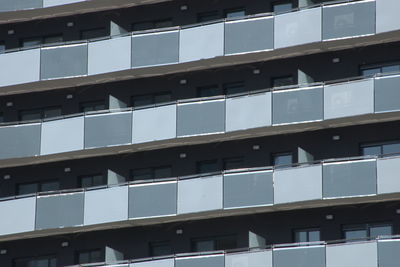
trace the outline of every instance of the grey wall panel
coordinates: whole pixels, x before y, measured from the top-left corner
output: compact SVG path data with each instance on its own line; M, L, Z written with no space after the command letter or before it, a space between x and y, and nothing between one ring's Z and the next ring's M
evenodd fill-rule
M37 198L36 218L36 222L35 227L37 230L44 229L64 227L69 227L83 225L84 219L84 192L75 193L47 196L42 196Z
M85 0L43 0L43 7L48 7L62 5L75 3L80 2L87 1Z
M7 66L7 71L0 71L0 86L5 86L25 83L39 81L40 79L40 49L34 49L30 50L3 54L0 54L0 66Z
M43 0L0 0L0 12L9 11L22 10L27 9L40 8L43 6L42 1Z
M84 225L88 225L106 223L118 221L123 221L128 219L128 186L121 186L119 187L110 187L112 188L94 190L86 191L84 199Z
M273 37L273 30L274 20L272 16L267 18L262 18L248 19L239 21L225 22L225 54L232 54L250 52L258 51L263 50L269 50L274 48Z
M134 185L129 188L129 218L136 218L151 217L173 215L177 214L177 182L166 182L164 183L156 183L140 185Z
M274 203L277 204L311 200L322 199L322 165L316 166L310 166L286 169L277 169L274 173Z
M230 254L226 254L225 259L225 267L272 267L272 251L260 251L258 252L250 252L242 253Z
M134 111L133 120L132 139L132 143L140 143L161 140L176 138L176 114L177 110L176 105L169 105L165 106L147 109L137 110Z
M400 75L395 76L375 78L375 112L396 111L400 110Z
M41 145L40 154L43 155L73 151L80 150L84 148L84 116L66 119L50 121L42 123L41 134Z
M2 218L0 221L0 235L5 235L33 231L35 230L35 217L36 201L36 197L28 197L30 198L25 198L3 201L0 202L0 214L2 214Z
M173 258L169 259L155 260L144 262L131 263L130 266L131 267L174 267L175 261Z
M222 255L211 255L209 256L190 257L184 258L177 258L175 262L175 267L224 267L224 256Z
M88 74L91 75L99 74L103 73L123 70L130 69L131 65L131 60L130 56L131 50L131 36L125 36L102 41L90 42L88 46Z
M273 124L279 124L309 121L323 120L323 87L313 87L308 89L300 89L279 91L275 91L272 96L273 105Z
M85 148L90 148L110 146L118 145L127 144L131 143L132 137L132 112L120 112L116 113L112 113L106 114L85 116Z
M374 112L374 80L372 79L342 83L340 84L328 85L324 87L324 118L328 119L344 117L372 113Z
M342 245L332 245L326 247L326 267L352 267L356 266L371 267L377 267L377 245L375 241L370 243L353 243Z
M211 177L207 177L194 179L180 180L178 183L178 214L190 213L222 209L223 205L223 180L222 176L213 176Z
M217 23L208 25L184 29L180 30L179 53L179 62L185 62L192 61L220 56L222 56L224 52L224 23Z
M323 196L328 198L333 197L337 197L354 196L376 194L377 181L376 178L376 160L365 160L363 161L357 161L338 163L328 163L323 165Z
M226 101L226 130L227 132L267 126L271 126L271 110L272 106L271 101L271 92L260 94L240 97L228 98Z
M396 267L399 265L400 259L400 241L398 240L381 240L379 241L378 242L378 266L381 267Z
M377 186L378 194L380 194L400 192L400 187L399 178L398 174L400 173L400 158L394 158L390 159L377 159Z
M179 61L179 31L172 31L168 32L164 32L148 34L138 35L134 35L132 38L132 67L139 67L156 65L176 63Z
M37 123L33 124L17 125L16 126L0 127L0 144L1 148L0 153L0 159L13 158L35 156L40 154L40 146L41 124Z
M228 174L224 175L224 181L223 185L224 191L224 208L236 208L254 206L267 205L273 203L273 188L272 171L262 171L260 172L252 172L246 173Z
M342 38L376 33L375 32L375 1L365 1L361 2L348 3L328 6L323 6L323 31L323 40Z
M275 38L274 42L275 44L275 48L279 48L292 46L322 41L321 34L322 8L313 8L279 15L275 16L275 23L274 28Z
M299 247L279 249L274 249L273 253L273 257L274 267L322 267L326 266L325 263L325 246L308 246L306 247Z
M177 136L184 136L204 134L225 132L225 100L212 100L214 101L198 102L182 104L179 104L177 108Z
M47 48L42 48L41 55L41 79L48 79L68 77L81 76L87 74L88 61L87 44L78 44Z
M398 10L400 10L400 1L396 0L377 0L376 3L376 32L379 33L390 31L399 30L400 28L400 21L399 17Z

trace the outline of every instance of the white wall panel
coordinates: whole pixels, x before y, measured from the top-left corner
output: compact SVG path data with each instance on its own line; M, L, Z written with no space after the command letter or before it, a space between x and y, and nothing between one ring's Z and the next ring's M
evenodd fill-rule
M4 235L13 234L31 231L35 230L35 217L36 201L36 197L28 197L30 198L25 198L3 201L0 202L0 212L1 216L0 223L0 235Z

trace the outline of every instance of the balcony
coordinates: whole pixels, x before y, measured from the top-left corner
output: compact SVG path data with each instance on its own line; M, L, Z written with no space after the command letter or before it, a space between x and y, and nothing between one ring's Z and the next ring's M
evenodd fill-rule
M362 45L398 41L399 37L396 31L400 30L397 14L393 13L400 4L396 1L376 1L367 0L341 3L329 3L279 15L254 15L242 19L226 20L209 23L151 31L135 32L102 40L91 40L51 46L35 47L31 49L19 51L8 51L0 56L0 64L8 66L7 70L0 73L0 86L4 87L2 94L13 94L30 91L23 84L37 82L37 91L99 83L114 80L124 80L139 77L145 77L196 70L254 62L348 48ZM51 81L55 79L64 79L63 82Z
M181 177L174 179L164 179L151 182L138 182L126 183L113 186L43 193L7 198L0 201L0 213L9 215L0 220L0 240L11 240L23 237L33 237L90 230L173 222L183 220L203 219L252 213L272 212L280 210L288 210L385 201L398 200L400 195L400 185L396 175L400 170L400 156L372 157L331 160L288 166L235 170L201 176Z

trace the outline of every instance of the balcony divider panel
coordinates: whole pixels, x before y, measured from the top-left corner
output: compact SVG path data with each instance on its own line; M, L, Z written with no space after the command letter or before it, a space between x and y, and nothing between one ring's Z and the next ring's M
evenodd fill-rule
M203 101L190 103L178 104L177 111L177 133L178 137L196 135L216 133L223 133L225 130L225 99L219 100Z
M366 160L362 161L341 162L331 163L323 163L323 194L324 198L331 198L355 196L372 195L377 193L376 163L376 160Z
M192 179L178 181L178 214L182 214L199 212L215 210L219 210L223 208L223 179L221 175L214 176Z
M0 201L0 214L2 214L2 217L0 221L0 235L5 235L14 234L33 231L35 230L35 217L36 201L36 197L27 197L25 198L15 199L11 201Z
M379 112L398 111L400 110L400 89L399 91L400 85L400 75L394 75L396 76L383 77L379 77L375 78L375 112Z
M223 194L224 200L224 208L237 208L254 206L271 205L273 204L273 186L272 171L262 171L258 172L238 173L229 174L225 174L223 178L223 186L224 190Z
M132 140L132 111L128 112L118 112L105 114L95 115L89 115L85 116L85 148L91 148L111 146L130 144Z
M298 202L312 200L322 199L322 168L321 164L316 166L303 166L295 168L281 169L276 169L274 172L274 203L276 204Z
M400 172L400 158L396 157L397 158L383 158L377 160L377 190L378 194L393 193L400 192L399 174Z
M67 152L72 151L80 150L84 149L84 118L82 115L81 117L77 117L44 122L42 123L41 128L41 143L40 154L44 155Z
M11 11L40 8L43 6L43 0L0 0L0 12Z
M271 92L267 92L261 94L229 98L226 99L226 131L228 132L247 129L260 127L271 126L271 110L272 106L271 99Z
M131 65L131 36L124 36L126 37L111 38L113 39L91 42L89 42L88 47L88 75L93 75L117 71L130 69Z
M378 243L378 266L381 267L397 267L400 261L400 240L379 240Z
M27 83L39 81L40 79L40 48L36 49L32 49L28 50L9 53L0 54L0 65L5 67L0 72L0 86L8 86L10 85Z
M177 213L177 182L164 182L162 183L158 183L152 184L152 183L140 185L133 185L129 187L129 218L135 218L156 217L176 215Z
M323 7L322 22L322 30L323 40L336 39L360 36L364 35L373 34L375 33L375 1L364 1L360 2L352 2L334 5L328 5Z
M181 29L180 33L179 50L179 62L186 62L210 58L224 55L224 23L222 22L220 23L211 24L200 27L195 27L191 28Z
M376 32L379 33L398 30L400 29L400 22L399 15L398 11L400 10L400 1L396 0L376 0Z
M86 1L87 0L43 0L43 7L49 7L63 5L75 3Z
M356 81L327 85L324 88L324 118L329 119L374 113L374 79L368 79L366 80Z
M257 251L253 252L239 253L232 254L226 254L225 259L225 267L272 267L272 251Z
M84 192L78 192L76 193L70 193L57 195L41 196L37 197L36 218L36 222L35 226L36 230L55 228L62 228L67 227L82 226L84 222Z
M36 156L40 154L41 132L41 123L35 123L33 124L28 124L18 125L12 126L0 127L0 159L14 158L23 157L29 157Z
M132 68L161 65L168 64L179 63L179 31L175 30L171 31L152 33L142 34L137 34L132 36L132 45L131 56Z
M272 97L273 105L273 124L280 124L301 122L323 120L323 86L318 87L312 87L308 89L300 88L302 89L286 90L281 90L273 92Z
M355 243L354 242L345 244L330 245L326 247L326 267L352 267L356 266L371 267L378 267L377 248L377 244L374 240L373 242Z
M274 45L275 49L287 47L309 43L320 42L322 39L321 35L322 19L322 8L318 7L318 8L307 9L296 12L292 12L275 16L274 31L275 34L274 39Z
M74 77L87 75L88 63L88 48L87 43L82 43L80 44L76 44L52 47L44 48L41 49L41 70L41 79L44 80L50 79L61 78Z
M98 190L89 190L85 192L84 201L84 225L90 225L97 224L114 222L119 221L123 221L128 219L128 186L121 186L119 187L114 187Z
M224 258L225 258L223 254L219 255L214 255L200 256L190 257L180 258L176 258L175 265L175 267L224 267Z
M169 258L171 259L164 259L148 261L132 263L128 266L131 267L173 267L175 266L175 262L174 258Z
M177 118L177 106L174 104L165 106L136 110L133 112L133 116L132 143L141 143L160 140L171 139L177 137L176 132Z
M258 51L272 50L274 47L273 39L274 33L273 24L274 26L274 17L270 16L272 17L247 19L235 21L225 22L225 48L224 50L226 55L230 54L234 54Z
M276 249L273 250L273 257L274 267L287 267L291 266L302 267L325 267L326 265L325 246L308 246L304 247L296 247Z

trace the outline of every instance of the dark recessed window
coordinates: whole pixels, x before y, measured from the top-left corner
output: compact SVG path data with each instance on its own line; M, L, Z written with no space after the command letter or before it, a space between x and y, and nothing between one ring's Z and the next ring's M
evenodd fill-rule
M172 167L170 166L160 166L158 167L147 168L143 168L132 170L131 171L131 180L137 180L135 181L142 180L159 179L164 178L168 178L172 176Z
M230 18L241 17L245 16L245 9L243 8L236 8L232 9L228 9L224 11L225 17L226 18Z
M0 52L1 54L4 50L5 52L5 45L4 41L0 41Z
M285 165L289 165L293 163L293 154L289 152L287 153L281 153L273 154L272 158L273 160L272 164L275 166Z
M347 225L343 226L343 238L351 241L351 239L355 240L360 239L371 238L375 238L380 236L391 235L393 234L393 227L391 223L380 223L376 224L363 224Z
M45 36L43 39L43 43L45 44L58 43L63 42L63 36L61 35L52 35L50 36Z
M400 141L394 142L375 143L369 144L363 144L360 146L361 154L364 155L377 155L375 156L386 154L396 154L400 153Z
M164 28L173 26L172 19L161 19L163 20L151 21L147 21L143 22L133 23L131 27L132 27L132 31L138 31L149 30L153 29Z
M191 247L193 252L203 252L207 251L224 250L237 248L237 243L236 236L232 235L233 236L224 236L208 238L200 238L192 239L191 243Z
M3 123L4 121L4 113L2 112L0 112L0 123Z
M246 90L244 81L239 81L237 82L225 83L223 86L225 95L230 95L244 93L246 92Z
M150 256L154 257L161 256L169 255L173 254L172 252L172 248L169 241L165 241L161 242L153 242L149 244L149 250Z
M387 64L383 64L365 65L360 67L360 72L362 76L368 76L377 74L382 73L400 72L400 63L385 63Z
M173 26L172 20L170 19L166 19L162 20L159 20L154 22L154 28L158 29L159 28L164 28Z
M57 260L55 254L50 256L34 257L28 258L14 259L13 262L13 267L56 267L57 265Z
M222 95L222 91L219 87L219 86L215 84L216 85L211 85L199 87L197 89L197 96L200 97L209 97L213 96Z
M198 161L196 164L196 170L198 174L204 173L208 173L215 172L219 171L218 165L218 161L215 159L216 160L212 160Z
M96 111L105 110L106 108L104 101L92 101L90 102L85 102L80 104L80 112L85 112Z
M43 37L32 37L28 38L25 38L21 40L21 46L24 47L29 47L41 45L43 41L42 38Z
M277 87L293 85L295 83L294 80L293 76L283 76L281 77L275 77L270 80L272 81L271 83L272 87Z
M103 262L104 260L104 258L100 249L93 249L95 250L90 250L80 251L76 253L76 264L93 263L99 262Z
M206 22L221 19L220 12L217 10L213 11L198 13L197 18L197 22Z
M161 93L144 95L134 96L132 96L131 101L133 107L137 107L150 105L159 104L163 103L170 102L172 98L171 93L167 92L163 92Z
M317 228L313 228L311 229L303 229L295 230L294 233L294 242L309 242L320 241L320 230Z
M45 108L33 109L27 110L23 110L19 112L19 118L21 121L34 120L50 118L57 117L62 115L62 111L61 107L47 107Z
M237 169L238 169L244 166L244 157L230 157L232 158L227 158L223 159L223 166L224 170Z
M108 35L106 28L96 28L92 29L82 30L80 33L80 39L83 40L97 38L104 37Z
M82 188L106 185L107 183L106 178L104 175L100 174L95 174L91 175L87 175L79 177L79 186Z
M272 3L272 11L276 13L281 13L289 11L293 9L294 7L292 1L277 1Z
M60 190L60 186L59 181L55 180L51 180L49 181L38 182L32 183L26 183L18 184L17 187L17 195L31 194L33 193L42 192L55 191Z

